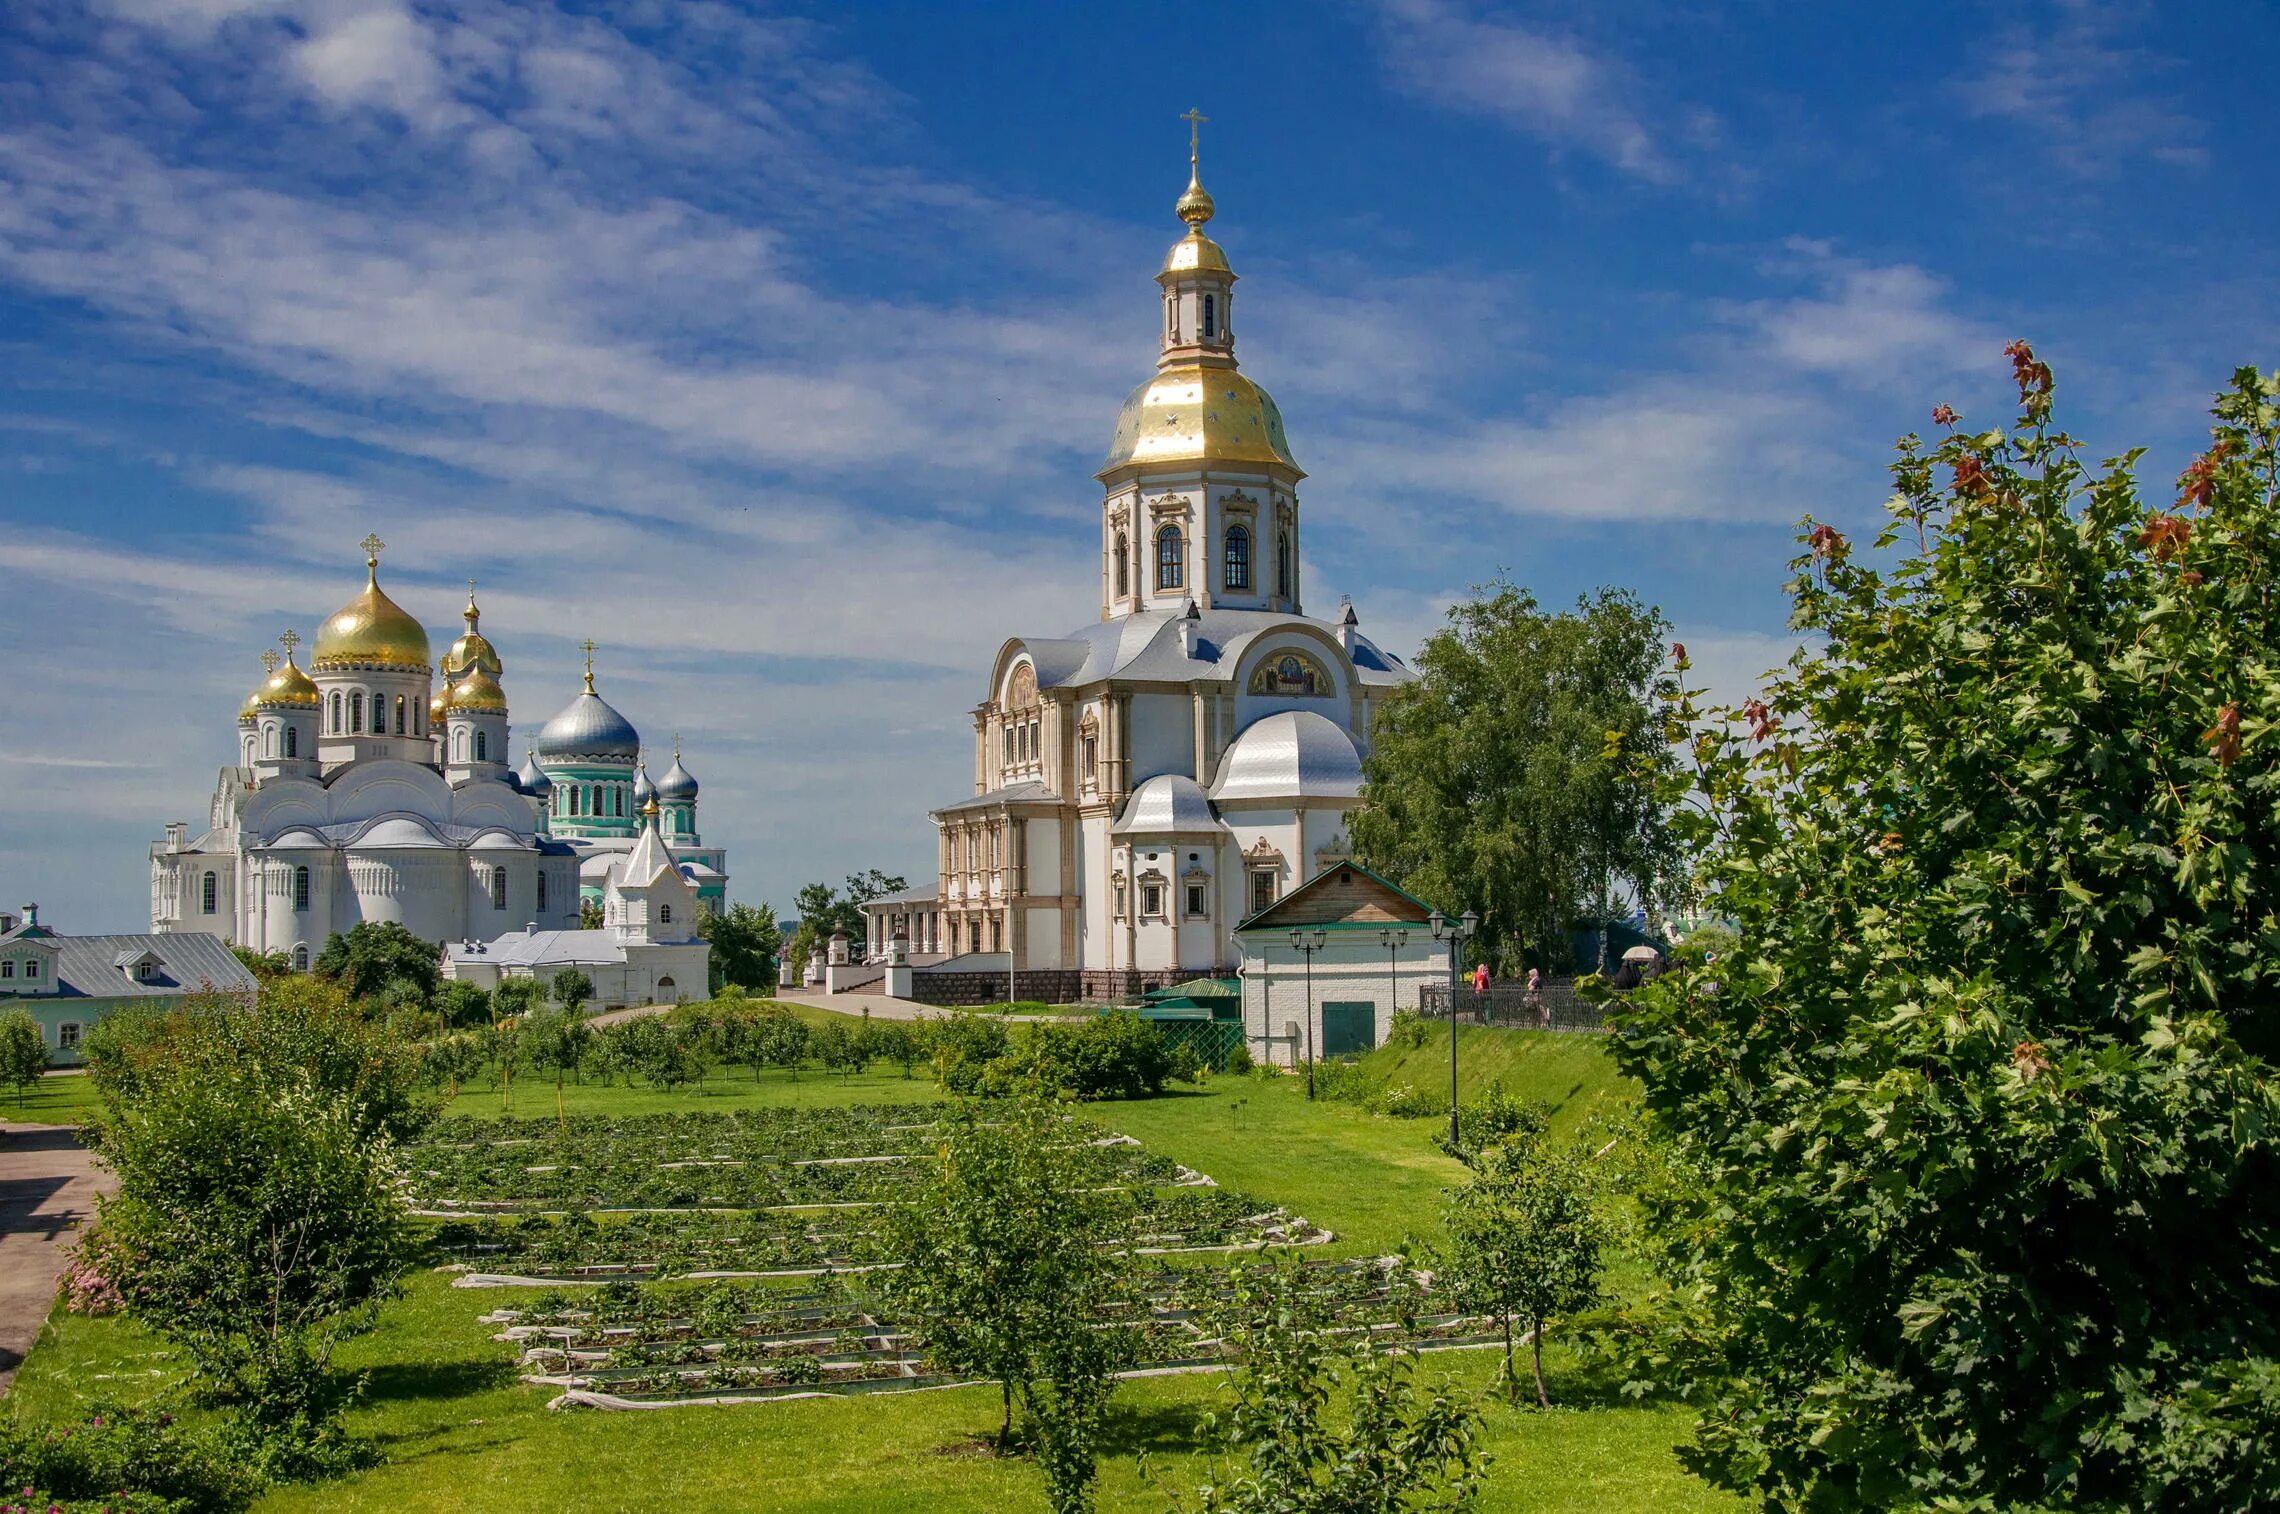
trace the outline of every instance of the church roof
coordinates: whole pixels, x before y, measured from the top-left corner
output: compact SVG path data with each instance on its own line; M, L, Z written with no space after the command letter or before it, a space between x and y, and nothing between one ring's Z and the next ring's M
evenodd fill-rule
M1363 778L1359 753L1348 734L1321 714L1310 711L1282 711L1262 717L1245 728L1223 754L1209 795L1213 799L1328 797L1356 797L1362 792Z
M1025 781L1012 784L945 805L937 807L933 813L939 814L971 809L988 808L1003 804L1030 802L1058 802L1059 796L1043 782Z
M487 943L446 942L446 954L454 961L478 960L500 966L552 967L619 964L625 961L625 948L612 929L591 930L553 930L509 932Z
M1192 778L1179 774L1164 774L1144 780L1132 793L1123 812L1111 828L1111 835L1135 834L1158 835L1206 833L1222 829L1220 821L1200 786Z
M40 930L41 942L56 949L53 993L23 996L41 1000L175 996L208 988L230 992L254 991L257 981L219 937L200 931L160 934L72 936ZM154 977L140 981L121 969L149 956L160 964Z
M1176 625L1187 616L1184 607L1145 611L1087 625L1063 638L1026 640L1021 643L1034 662L1040 688L1079 687L1111 678L1184 683L1230 678L1245 649L1257 636L1293 626L1305 626L1336 640L1338 627L1330 622L1272 611L1201 609L1195 618L1196 644L1192 655L1180 647ZM1401 661L1356 632L1351 657L1357 680L1366 687L1412 683L1417 675Z
M642 745L637 731L623 715L588 687L544 726L529 746L539 756L561 758L596 756L635 760Z
M680 877L674 858L659 832L655 811L653 806L645 812L643 824L633 848L626 855L618 879L620 887L645 887L655 882L662 873Z

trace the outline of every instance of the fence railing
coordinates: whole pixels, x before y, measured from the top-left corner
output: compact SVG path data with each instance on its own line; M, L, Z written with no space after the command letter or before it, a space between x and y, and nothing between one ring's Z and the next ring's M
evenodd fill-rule
M1485 994L1475 991L1469 983L1459 986L1455 996L1457 1020L1501 1027L1601 1033L1606 1027L1601 1007L1581 999L1570 980L1547 980L1532 994L1524 981L1493 981ZM1422 985L1419 1012L1429 1019L1447 1018L1451 995L1448 983Z

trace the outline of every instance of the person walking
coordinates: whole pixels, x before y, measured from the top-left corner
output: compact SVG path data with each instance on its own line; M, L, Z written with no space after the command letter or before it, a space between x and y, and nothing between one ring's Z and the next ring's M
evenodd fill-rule
M1476 1022L1484 1024L1488 1022L1490 975L1488 965L1483 961L1476 964L1472 974L1472 986L1476 1002Z
M1532 966L1527 974L1524 1002L1526 1008L1539 1028L1548 1028L1548 1014L1542 990L1543 986L1541 968Z

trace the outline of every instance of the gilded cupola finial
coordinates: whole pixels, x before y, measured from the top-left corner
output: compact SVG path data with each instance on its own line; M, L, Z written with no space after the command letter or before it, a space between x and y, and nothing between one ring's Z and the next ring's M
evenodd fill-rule
M1215 214L1215 202L1200 184L1199 157L1199 127L1210 119L1192 107L1181 118L1190 124L1191 177L1189 185L1176 204L1177 215L1194 231L1200 233L1201 227Z
M279 663L279 658L274 649L265 649L260 659L263 667L265 675L274 673Z
M579 644L585 659L584 684L584 693L595 694L593 671L593 655L597 645L589 638Z
M468 603L462 615L470 632L475 631L478 627L480 612L475 599L476 580L471 578L466 581L468 590Z
M378 554L383 550L386 544L374 533L369 533L358 545L367 553L368 575L371 583L376 587Z
M295 629L289 628L278 638L280 644L285 648L286 663L291 664L294 660L295 650L301 639Z

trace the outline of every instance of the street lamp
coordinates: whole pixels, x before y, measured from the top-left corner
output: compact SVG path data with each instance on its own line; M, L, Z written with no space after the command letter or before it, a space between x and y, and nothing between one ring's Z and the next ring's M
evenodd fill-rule
M1325 947L1327 936L1326 930L1317 927L1310 931L1294 929L1289 933L1292 947L1304 954L1306 965L1306 1014L1303 1022L1307 1081L1307 1099L1313 1102L1315 1095L1314 1041L1313 1030L1314 1005L1311 984L1311 963L1313 955Z
M1398 978L1397 953L1406 943L1409 933L1408 929L1380 928L1381 943L1387 948L1389 956L1389 1013L1398 1012Z
M1450 1070L1449 1143L1452 1150L1459 1146L1459 1126L1457 1000L1463 942L1477 933L1479 918L1477 912L1467 911L1461 920L1452 920L1435 911L1429 920L1433 939L1448 942L1449 987L1447 1005L1449 1024Z

